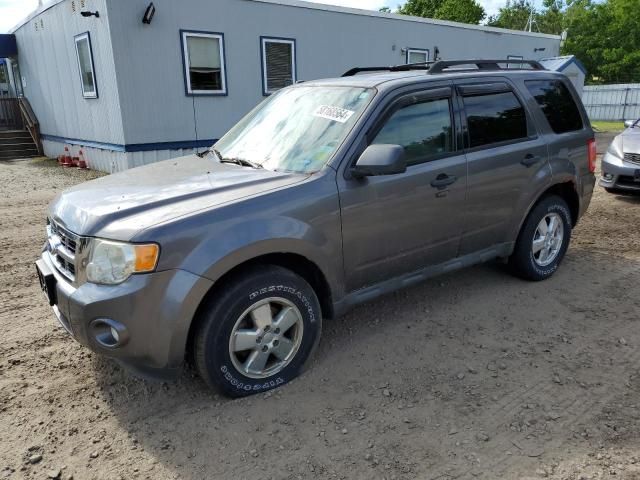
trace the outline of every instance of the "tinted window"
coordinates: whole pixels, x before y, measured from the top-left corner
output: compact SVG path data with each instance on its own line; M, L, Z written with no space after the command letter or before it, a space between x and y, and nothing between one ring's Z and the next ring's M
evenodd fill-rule
M449 99L439 99L411 105L398 110L392 115L372 143L377 144L389 144L402 145L405 149L407 155L406 159L408 164L416 164L427 160L432 157L452 151L452 129Z
M558 134L583 129L583 124L579 110L568 89L560 80L537 80L525 82L528 89L540 106L548 121L553 131Z
M516 96L511 92L498 93L473 96L465 96L464 101L467 118L471 148L502 142L515 140L528 137L525 111Z

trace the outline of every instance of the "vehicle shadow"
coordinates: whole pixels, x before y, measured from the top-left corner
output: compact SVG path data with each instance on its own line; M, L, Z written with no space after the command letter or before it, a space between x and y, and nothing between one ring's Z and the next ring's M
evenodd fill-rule
M270 478L369 478L374 474L394 478L438 477L437 472L466 474L476 463L458 451L465 443L488 459L485 472L534 470L544 451L561 456L564 444L574 438L570 426L598 415L610 396L624 390L625 375L608 372L615 364L607 333L613 328L631 344L640 343L637 325L627 329L624 322L639 310L640 291L639 263L581 250L571 250L558 274L545 283L528 283L507 275L504 266L494 263L449 274L361 305L337 320L325 321L323 339L309 370L285 388L246 399L230 400L209 391L189 368L177 381L161 383L138 379L114 363L94 356L93 366L101 395L132 442L158 462L159 467L181 479L249 477ZM529 409L525 431L508 427L521 420L521 405ZM560 408L557 420L548 421L549 411ZM605 365L598 373L587 369L586 365ZM515 441L524 454L512 456ZM587 397L590 405L578 408ZM603 299L602 291L612 292Z
M640 194L616 194L615 196L616 200L626 203L634 205L636 205L640 204Z

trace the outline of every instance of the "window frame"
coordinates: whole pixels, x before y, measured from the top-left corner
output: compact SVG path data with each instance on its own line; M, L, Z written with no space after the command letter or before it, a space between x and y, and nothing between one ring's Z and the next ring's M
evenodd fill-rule
M464 151L469 153L496 148L531 141L537 139L539 135L536 124L528 108L525 100L514 87L503 78L496 78L495 80L482 82L466 83L460 83L456 84L456 94L459 104L461 119L463 127ZM471 148L471 139L467 114L463 91L466 87L468 90L477 89L477 93L470 93L465 96L480 96L504 93L512 93L520 104L525 114L527 136L516 139L502 141L478 146ZM486 93L480 93L481 88L487 88Z
M426 62L430 62L430 50L428 49L416 48L411 47L407 47L406 49L405 60L405 64L409 65L409 59L411 54L414 53L426 53L426 58L427 56Z
M366 134L366 145L371 146L380 132L395 113L404 108L431 101L447 99L449 103L449 110L451 125L451 151L436 155L429 156L417 161L407 163L407 168L409 168L462 154L458 136L458 125L456 121L457 112L457 108L452 87L441 85L404 94L393 100L389 104L379 116L371 128ZM356 157L352 163L352 167L357 161Z
M185 96L228 96L227 68L226 63L224 33L220 32L216 32L192 30L180 30L181 46L181 51L183 63L183 73L185 85ZM189 37L212 38L219 40L219 47L221 70L221 79L222 89L218 90L193 90L191 83L187 38Z
M262 83L262 92L263 96L267 97L279 91L279 89L271 91L268 90L266 45L268 43L278 43L291 45L292 49L292 85L296 84L298 80L297 69L297 42L295 38L291 38L267 36L260 36L261 71Z
M82 94L84 99L98 99L99 95L98 84L96 74L95 64L93 52L90 31L85 32L74 36L74 43L79 75ZM84 84L82 67L80 60L78 45L83 40L87 40L89 51L89 56L93 80L94 92L86 92Z

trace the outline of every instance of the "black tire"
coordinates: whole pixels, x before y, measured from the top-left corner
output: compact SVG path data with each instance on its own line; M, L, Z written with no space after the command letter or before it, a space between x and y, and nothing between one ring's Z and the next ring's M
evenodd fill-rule
M544 198L539 201L528 215L520 231L513 254L509 259L509 265L513 273L521 278L532 281L541 281L550 277L556 272L564 257L570 243L572 228L571 214L568 205L561 197L553 195ZM562 221L564 229L562 242L554 259L547 265L542 266L537 262L532 249L534 237L539 224L547 215L556 213Z
M211 298L201 311L194 339L194 362L200 376L211 387L230 397L242 397L266 391L284 385L301 374L319 341L321 333L322 319L320 304L312 287L301 277L287 269L276 266L259 266L235 277ZM251 307L273 298L277 298L298 308L296 314L302 323L299 345L293 356L281 370L268 377L253 378L236 368L234 361L238 364L238 356L246 352L235 353L233 360L230 346L231 336L236 325L241 317L251 321L250 315L243 316ZM280 360L269 352L271 361L276 363ZM260 340L267 337L265 332L260 336ZM247 356L252 352L247 350Z

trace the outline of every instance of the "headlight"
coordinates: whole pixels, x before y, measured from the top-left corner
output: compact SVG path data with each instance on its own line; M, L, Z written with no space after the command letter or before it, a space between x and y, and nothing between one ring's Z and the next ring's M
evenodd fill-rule
M156 267L159 253L159 246L155 244L138 245L99 239L93 239L91 247L89 261L86 268L87 280L93 283L111 285L122 283L135 273L144 273L153 271Z
M618 158L622 159L624 156L623 152L622 137L620 136L616 136L608 148L607 153L613 155Z

